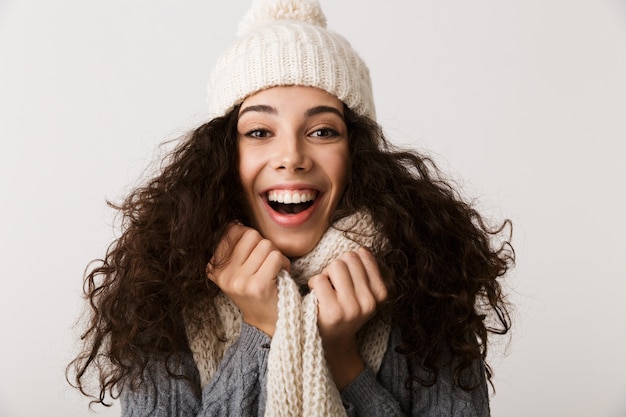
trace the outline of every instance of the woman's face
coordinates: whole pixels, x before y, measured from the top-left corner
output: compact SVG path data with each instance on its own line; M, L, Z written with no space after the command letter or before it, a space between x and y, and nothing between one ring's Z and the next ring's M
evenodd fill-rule
M240 107L237 129L239 157L239 172L254 227L266 238L272 241L282 253L289 257L301 256L312 250L329 226L331 217L344 191L349 164L348 134L343 113L343 103L335 97L323 91L312 87L287 86L267 89L248 97Z

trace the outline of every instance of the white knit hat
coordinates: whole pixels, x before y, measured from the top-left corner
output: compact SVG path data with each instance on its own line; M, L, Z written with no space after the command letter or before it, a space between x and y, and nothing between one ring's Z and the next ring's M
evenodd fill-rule
M253 0L252 6L240 24L237 41L218 60L210 76L208 87L209 116L213 118L224 115L250 95L269 87L291 85L317 87L337 97L356 113L375 119L375 111L369 69L344 37L326 28L326 19L317 0Z

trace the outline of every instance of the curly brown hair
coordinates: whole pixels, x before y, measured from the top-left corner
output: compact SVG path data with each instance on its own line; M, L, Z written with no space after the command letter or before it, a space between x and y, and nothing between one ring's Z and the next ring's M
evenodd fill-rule
M226 116L214 119L194 130L163 160L159 174L144 185L135 189L121 204L109 204L121 213L121 236L111 244L104 258L91 263L85 275L84 291L91 308L88 326L82 337L86 349L67 367L68 380L88 396L87 375L95 371L99 379L99 394L94 401L107 405L106 395L116 398L125 384L136 385L150 358L159 358L172 377L194 380L192 376L175 374L171 359L189 351L183 316L199 302L215 296L220 290L205 277L205 269L228 225L235 221L250 225L239 177L236 128L238 111L237 107ZM456 383L464 389L462 374L477 360L486 361L488 333L506 334L511 324L499 279L514 262L514 253L507 236L495 245L510 222L494 228L444 180L432 160L416 152L396 149L387 142L378 124L346 108L345 115L349 136L351 167L345 193L335 214L336 220L360 210L368 210L390 244L375 251L387 281L390 297L385 306L393 323L402 330L403 343L397 351L420 362L428 377L414 375L413 379L425 385L433 385L445 361L454 360ZM487 378L491 380L491 371L487 365Z

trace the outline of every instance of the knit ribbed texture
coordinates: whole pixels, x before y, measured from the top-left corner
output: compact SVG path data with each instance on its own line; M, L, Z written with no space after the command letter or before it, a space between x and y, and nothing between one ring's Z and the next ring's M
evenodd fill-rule
M327 231L312 252L291 263L291 275L282 269L277 277L278 293L278 318L268 357L267 382L267 399L265 417L312 416L329 417L346 415L341 399L325 360L322 344L317 325L317 301L313 291L302 298L299 289L310 277L321 272L323 268L346 251L355 250L362 246L371 247L381 238L376 232L368 215L360 213L341 220ZM216 297L214 306L206 305L200 306L193 316L205 318L199 325L193 320L188 320L187 332L192 352L200 374L202 387L206 385L214 373L226 349L236 340L241 324L241 317L236 308L225 296ZM357 343L366 365L378 373L388 342L390 327L382 318L376 316L366 324L357 336Z
M210 117L222 116L250 95L269 87L294 85L320 88L337 97L358 114L375 119L375 111L369 71L366 65L344 37L326 28L326 20L318 2L313 0L256 0L241 23L237 41L218 60L210 76L208 86L208 104Z

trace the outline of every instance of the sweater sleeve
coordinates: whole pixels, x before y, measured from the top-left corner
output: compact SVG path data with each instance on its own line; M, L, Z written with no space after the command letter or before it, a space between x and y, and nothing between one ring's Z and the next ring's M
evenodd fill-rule
M380 384L371 368L366 368L361 374L344 389L341 393L342 400L348 416L353 417L362 416L375 417L380 416L397 417L406 416L399 403L391 394L391 393Z
M474 381L481 381L476 389L469 391L463 390L454 384L453 371L452 367L441 368L436 384L430 387L426 387L416 382L412 382L409 390L406 386L409 376L417 374L419 370L417 366L395 350L401 341L399 329L393 328L389 344L378 375L368 367L350 384L340 394L349 417L405 416L418 417L437 417L441 416L458 417L490 417L489 402L484 368L481 362L476 363L469 377Z
M226 353L215 375L203 390L202 409L201 416L263 416L265 408L266 398L265 385L266 381L267 361L271 339L268 335L256 328L243 322L240 337Z
M202 391L202 398L198 397L192 384L188 380L173 378L169 376L162 363L156 361L150 362L144 373L142 383L137 390L123 389L120 398L123 417L197 417L262 416L265 408L265 383L267 355L269 350L270 339L267 334L243 322L239 338L227 351L216 373ZM184 356L179 372L188 375L193 375L193 384L199 384L198 372L192 354Z

